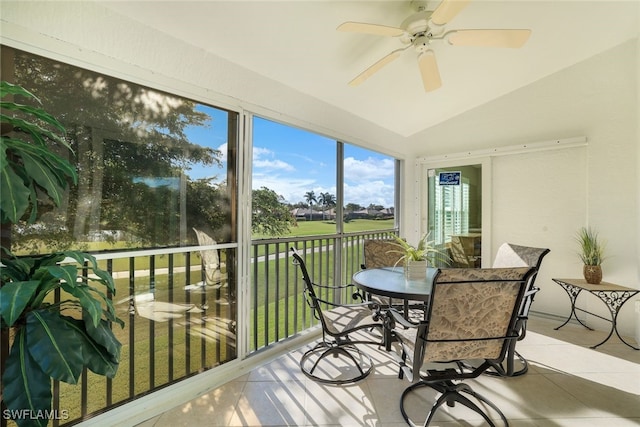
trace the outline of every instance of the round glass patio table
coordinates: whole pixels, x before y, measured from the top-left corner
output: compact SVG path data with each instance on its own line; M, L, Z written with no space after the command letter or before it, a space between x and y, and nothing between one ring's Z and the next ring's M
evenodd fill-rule
M426 279L422 280L406 280L403 267L385 267L383 268L364 269L355 273L352 278L353 283L360 289L368 293L394 298L409 300L429 301L434 277L439 269L428 267Z
M431 291L434 278L439 269L435 268L428 268L425 280L410 280L406 279L403 267L384 267L382 268L364 269L354 274L352 280L355 286L367 293L392 298L404 300L404 308L405 318L408 311L409 307L408 300L424 302L423 310L428 304L431 295ZM386 350L390 351L393 338L392 330L394 324L391 314L387 312L383 313L384 317L384 341Z

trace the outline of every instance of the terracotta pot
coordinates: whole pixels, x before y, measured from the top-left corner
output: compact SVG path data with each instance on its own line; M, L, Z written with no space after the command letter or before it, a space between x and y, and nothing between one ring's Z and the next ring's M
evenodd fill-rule
M583 274L585 279L587 283L592 284L599 284L602 280L602 269L600 265L583 265Z

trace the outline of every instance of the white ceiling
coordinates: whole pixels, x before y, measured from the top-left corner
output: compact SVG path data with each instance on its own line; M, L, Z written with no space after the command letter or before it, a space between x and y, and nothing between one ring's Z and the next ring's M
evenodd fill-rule
M475 0L446 26L446 30L468 28L527 28L532 30L531 38L522 49L506 49L450 46L445 41L433 45L444 86L434 92L424 93L414 53L411 49L358 87L350 87L346 83L380 58L403 46L398 39L336 31L336 27L346 20L398 26L412 11L409 1L315 1L309 0L263 1L127 1L103 2L111 9L156 29L363 118L402 136L409 136L454 116L638 36L640 0L613 1L525 0L497 1Z

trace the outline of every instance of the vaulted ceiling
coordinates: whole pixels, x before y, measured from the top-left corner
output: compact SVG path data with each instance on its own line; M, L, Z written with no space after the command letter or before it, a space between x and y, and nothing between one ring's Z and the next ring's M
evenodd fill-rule
M446 30L503 28L532 30L529 41L520 49L454 46L444 40L434 41L431 47L435 54L442 79L442 87L429 93L424 90L414 49L410 48L359 86L351 87L347 83L368 67L389 53L404 46L398 38L336 31L337 26L346 21L374 23L397 27L414 11L409 1L328 1L308 0L264 1L111 1L100 2L115 11L148 26L363 118L402 136L410 136L456 115L494 99L638 36L639 0L616 1L524 0L498 1L476 0L471 2L445 26ZM439 5L437 0L427 8L433 9Z

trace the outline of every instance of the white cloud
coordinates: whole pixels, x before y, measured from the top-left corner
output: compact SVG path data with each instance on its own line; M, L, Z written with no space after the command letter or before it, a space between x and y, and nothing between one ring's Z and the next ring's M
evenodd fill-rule
M252 188L257 189L263 187L267 187L283 197L289 203L305 202L304 195L311 190L318 196L325 191L336 196L337 192L335 185L327 186L324 177L320 177L314 167L307 167L302 171L298 170L291 164L276 158L276 153L266 148L260 147L253 147L253 167ZM359 160L348 156L345 160L345 203L355 203L365 206L376 204L391 208L394 204L394 163L393 159L380 159L370 158ZM330 183L335 181L335 175L331 174Z
M266 187L276 192L276 194L281 195L289 203L296 203L300 201L304 201L304 195L309 191L313 191L318 195L320 190L315 180L307 178L300 178L260 173L253 173L252 184L253 189L258 189L262 187Z
M275 159L275 153L267 148L257 147L253 147L253 165L254 169L261 169L276 170L284 172L290 172L295 171L295 167L288 163L278 159Z
M227 150L228 144L226 143L224 143L218 147L217 150L219 150L221 153L220 161L223 163L226 163L228 155L227 157L228 148Z
M394 207L394 188L393 183L386 183L382 181L369 181L367 182L359 183L356 185L349 185L345 182L344 191L345 204L354 203L367 207L371 204L376 204L381 205L384 207Z
M253 159L255 160L260 158L263 156L269 156L273 157L274 155L273 151L270 150L266 148L258 147L253 147Z
M393 178L394 174L394 159L376 159L370 157L364 160L359 160L352 157L347 157L344 161L344 170L345 180L348 180L358 182L375 180L379 180L385 178Z
M287 163L280 160L254 160L253 165L254 168L258 168L269 169L290 172L296 170L293 166Z

